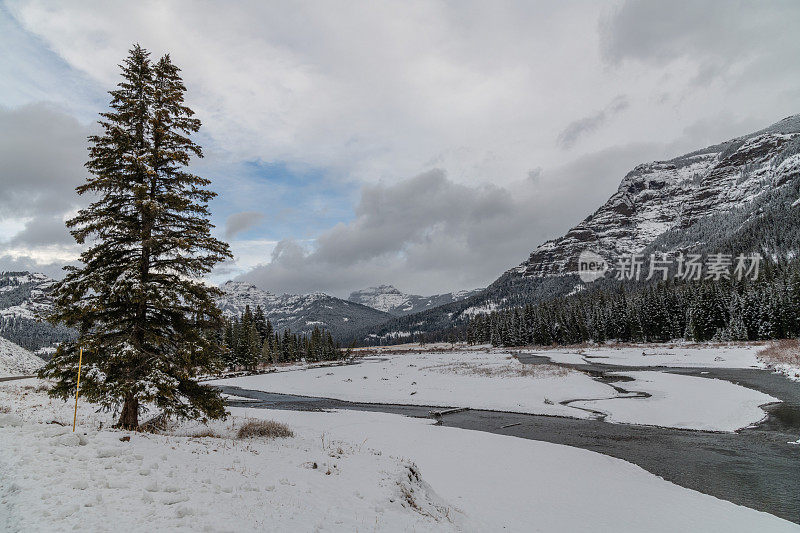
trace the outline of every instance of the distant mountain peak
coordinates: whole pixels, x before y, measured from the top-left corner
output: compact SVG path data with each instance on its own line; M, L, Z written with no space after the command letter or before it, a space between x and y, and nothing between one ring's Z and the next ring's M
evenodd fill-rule
M431 296L423 296L403 293L392 285L383 284L355 291L350 294L348 300L357 303L397 316L401 316L414 313L463 299L469 297L481 290L464 290L453 293L438 294Z

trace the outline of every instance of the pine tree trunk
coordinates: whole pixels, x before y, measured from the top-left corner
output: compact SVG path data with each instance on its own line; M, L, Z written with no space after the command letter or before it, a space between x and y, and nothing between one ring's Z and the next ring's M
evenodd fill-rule
M124 400L123 407L118 423L115 427L128 430L134 430L138 428L138 414L139 404L138 399L131 395L127 395Z

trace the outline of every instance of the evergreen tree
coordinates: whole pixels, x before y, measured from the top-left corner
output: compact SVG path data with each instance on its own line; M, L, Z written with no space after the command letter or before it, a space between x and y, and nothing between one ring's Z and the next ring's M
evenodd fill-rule
M227 245L211 236L207 202L216 195L206 188L211 182L187 171L191 156L202 157L202 149L189 138L200 129L200 122L184 103L185 86L168 55L152 65L148 52L136 44L121 67L123 79L111 93L110 111L101 114L101 134L90 137L90 158L86 166L91 176L76 190L80 194L90 193L96 200L67 223L77 243L90 245L81 255L82 266L69 266L65 277L53 291L55 310L49 320L77 329L78 339L63 343L39 375L56 381L51 394L65 399L74 394L79 346L84 349L84 370L81 381L81 395L107 409L122 409L117 426L136 429L142 404L150 402L169 416L218 418L224 415L224 404L217 390L197 383L196 375L214 370L221 349L216 341L222 318L213 298L221 292L199 281L217 263L231 256Z

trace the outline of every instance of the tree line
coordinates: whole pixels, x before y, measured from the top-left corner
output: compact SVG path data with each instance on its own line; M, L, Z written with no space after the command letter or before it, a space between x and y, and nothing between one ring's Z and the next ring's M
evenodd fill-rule
M496 346L574 344L589 342L662 342L679 339L698 341L747 341L796 337L800 336L800 265L795 261L767 262L759 280L688 281L671 279L653 284L620 283L613 287L591 288L570 296L476 316L472 318L466 328L466 342L473 344L491 343Z
M304 360L309 362L330 361L343 359L349 356L351 350L343 350L338 342L334 341L330 332L315 326L311 333L294 333L288 328L280 332L276 330L270 320L266 318L261 306L257 306L254 313L248 305L240 318L236 317L227 320L223 329L221 343L224 348L222 356L224 365L232 369L243 368L251 371L264 364L277 364Z

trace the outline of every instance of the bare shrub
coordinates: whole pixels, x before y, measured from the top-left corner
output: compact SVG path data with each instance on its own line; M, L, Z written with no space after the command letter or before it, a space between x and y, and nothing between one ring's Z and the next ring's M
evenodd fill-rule
M768 364L787 364L795 366L800 366L800 340L796 339L783 339L771 343L757 354L760 359Z
M239 439L258 437L263 437L271 439L280 438L287 438L294 437L294 433L286 424L270 420L250 420L240 428L237 435Z
M173 421L168 418L164 413L160 413L145 422L139 426L138 431L141 432L152 433L157 434L169 430L173 424Z

